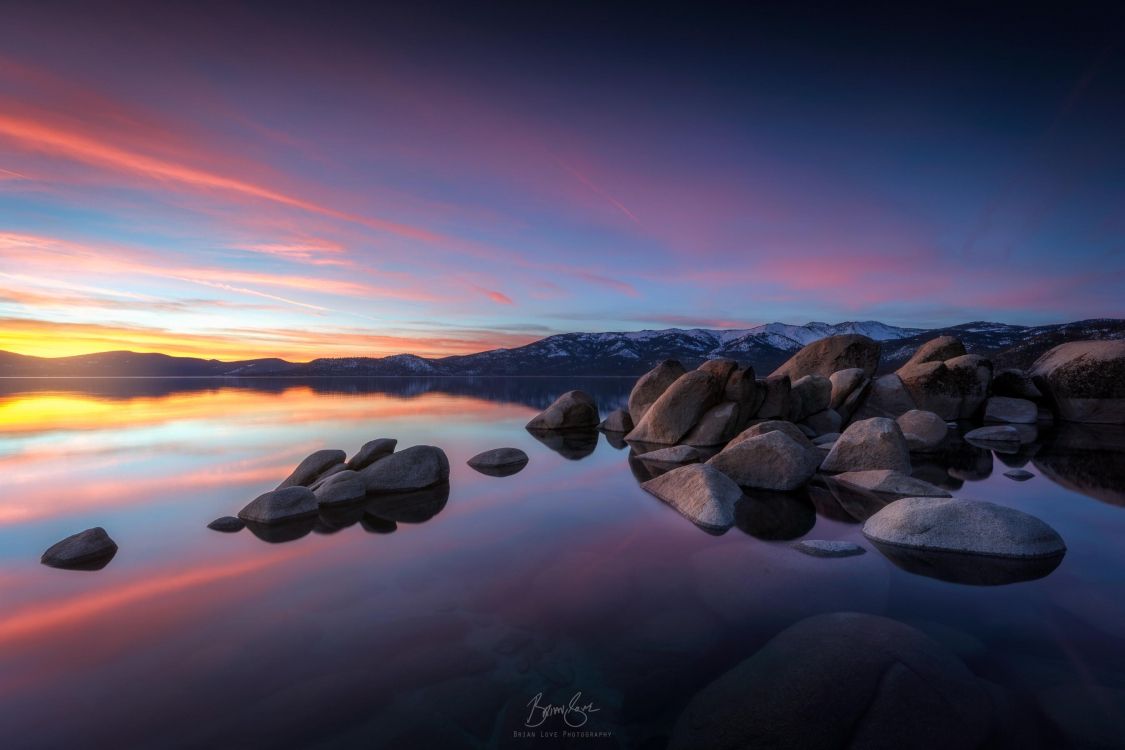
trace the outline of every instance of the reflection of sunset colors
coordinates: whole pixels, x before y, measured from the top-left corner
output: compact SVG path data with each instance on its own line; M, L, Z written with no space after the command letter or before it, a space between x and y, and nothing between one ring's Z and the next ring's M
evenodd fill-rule
M340 446L351 452L368 439L405 430L406 425L433 440L456 425L472 426L487 420L525 421L531 411L527 407L433 391L409 397L380 393L359 397L325 396L302 384L274 392L225 387L164 396L109 399L73 392L27 393L0 398L0 470L10 491L0 501L0 526L29 523L55 517L149 504L203 492L250 496L278 484L307 453L321 447L325 435L339 436ZM56 485L60 456L66 456L67 470L84 479L60 491Z
M607 10L549 24L515 13L414 17L406 11L370 17L357 8L305 15L276 10L133 8L128 25L91 9L27 3L5 11L8 42L0 59L0 349L50 356L122 349L235 359L274 355L302 361L318 356L410 352L434 356L516 346L555 331L879 318L891 323L926 326L980 319L1041 322L1120 314L1119 290L1125 280L1120 213L1120 60L1086 36L1080 45L1034 44L1035 22L1007 18L983 46L963 24L945 30L971 39L956 45L930 21L886 38L867 38L880 24L849 15L824 26L772 17L692 19L693 38L646 40L637 18ZM958 65L886 65L886 59L924 60L958 48Z

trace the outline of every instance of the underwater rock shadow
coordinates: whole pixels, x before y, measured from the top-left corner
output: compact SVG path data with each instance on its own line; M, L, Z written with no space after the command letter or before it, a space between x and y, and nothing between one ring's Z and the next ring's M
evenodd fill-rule
M889 544L869 539L873 546L885 557L895 565L906 572L952 583L979 586L995 586L1035 580L1046 577L1058 567L1065 556L1065 552L1049 556L1019 558L935 550L925 550Z
M759 490L743 488L744 494L735 507L735 526L746 534L764 541L781 541L797 539L810 531L816 523L816 509L807 492L801 490L790 492Z

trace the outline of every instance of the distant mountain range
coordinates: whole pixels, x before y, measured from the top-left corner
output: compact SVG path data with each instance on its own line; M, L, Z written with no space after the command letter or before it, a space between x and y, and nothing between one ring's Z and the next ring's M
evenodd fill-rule
M707 358L727 357L751 364L761 374L767 374L803 346L823 337L847 333L863 334L883 343L882 370L896 369L922 343L941 334L959 337L970 352L990 356L999 367L1025 367L1047 349L1069 340L1125 338L1125 319L1095 319L1063 324L1029 327L999 323L977 322L937 329L900 328L873 321L830 324L815 322L801 326L773 323L747 329L673 329L602 333L570 333L551 336L521 347L432 359L406 354L378 358L358 357L316 359L307 363L294 363L274 358L228 362L122 351L46 359L0 351L0 377L94 377L103 376L168 377L226 376L237 377L397 376L406 375L640 375L662 359L675 358L691 368Z

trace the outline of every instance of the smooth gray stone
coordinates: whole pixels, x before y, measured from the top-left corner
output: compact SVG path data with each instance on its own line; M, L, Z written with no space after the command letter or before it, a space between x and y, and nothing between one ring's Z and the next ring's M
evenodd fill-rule
M291 486L262 494L249 503L239 512L238 517L244 521L265 525L278 524L313 517L318 513L318 504L316 496L309 488L301 486Z
M41 564L59 568L99 569L109 562L118 550L118 546L102 527L95 527L72 535L52 545L41 555Z
M387 493L404 492L426 488L444 482L448 481L450 470L447 456L440 448L426 445L417 445L392 454L383 458L359 472L365 484L368 493Z
M729 477L737 484L744 487L784 491L796 489L807 482L815 473L819 464L819 451L811 452L780 431L772 431L741 441L726 448L706 463Z
M237 532L245 528L245 522L238 518L233 516L224 516L214 520L207 525L207 528L218 531L229 533Z
M721 533L733 526L735 521L734 512L735 505L742 496L742 491L734 482L716 469L705 464L691 464L673 470L642 484L641 488L669 505L698 526L708 531Z
M1004 476L1005 476L1016 481L1026 481L1031 479L1035 476L1033 473L1023 469L1014 469L1004 472Z
M872 492L901 496L926 497L951 497L950 493L929 483L894 470L867 470L863 471L846 472L833 476L830 481L838 482Z
M820 467L823 471L832 472L860 471L871 469L890 469L909 474L911 470L909 448L899 426L893 419L877 417L852 423L836 441Z
M651 405L679 378L687 372L678 360L665 360L644 375L639 378L632 389L628 401L628 412L634 425L639 422Z
M812 556L833 558L854 556L864 554L867 550L860 545L845 541L819 540L803 540L792 544L793 548L799 551Z
M356 471L360 471L380 459L393 453L397 445L397 439L389 438L379 438L365 443L347 463L347 468Z
M330 477L314 491L319 505L324 506L341 505L358 502L366 497L366 484L358 472L349 469L338 472Z
M909 497L891 503L867 520L863 528L864 535L877 544L904 547L918 550L939 551L1012 558L1060 557L1066 552L1066 545L1057 532L1043 521L1027 513L989 502L948 498Z
M599 423L598 409L592 397L580 390L573 390L562 394L542 412L527 423L526 430L561 430L596 427Z
M606 418L598 425L599 429L608 432L628 433L633 429L634 424L629 412L623 409L616 409L608 414Z
M915 451L927 451L935 449L945 440L950 429L945 421L936 413L913 409L895 418L901 429L907 437L908 447Z
M344 463L346 456L343 450L325 449L314 452L304 459L294 470L276 489L280 490L294 486L306 486L310 484L327 470L335 465Z
M468 460L467 464L478 472L493 476L507 476L517 473L525 467L529 460L528 455L520 449L508 447L494 449L477 454Z

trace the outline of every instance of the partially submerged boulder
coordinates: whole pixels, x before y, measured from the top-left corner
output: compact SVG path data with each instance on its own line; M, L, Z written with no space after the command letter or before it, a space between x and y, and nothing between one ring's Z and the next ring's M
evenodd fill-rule
M872 492L903 497L907 496L928 497L951 497L950 493L929 483L898 471L890 470L866 470L840 473L832 477L831 481L838 482L856 488Z
M1125 339L1102 341L1075 341L1062 344L1048 351L1033 364L1030 373L1036 385L1047 397L1063 420L1075 422L1125 424Z
M72 535L52 545L41 555L41 563L50 567L82 569L99 569L107 564L117 552L118 547L103 527L95 527Z
M864 535L876 544L906 547L922 550L1017 558L1061 557L1066 551L1065 543L1056 531L1040 519L1018 510L988 502L949 498L911 497L890 504L867 520L863 528Z
M899 416L896 420L906 439L910 450L922 452L936 450L946 439L949 430L948 423L934 412L913 409Z
M1038 406L1030 400L999 396L993 396L987 400L985 415L985 421L1022 424L1036 424L1038 416Z
M732 479L740 486L773 490L793 490L807 482L816 471L819 463L819 453L810 451L782 432L777 430L743 440L729 446L709 460L708 464Z
M517 448L508 447L489 450L478 454L466 461L469 466L481 473L492 476L509 476L519 472L527 465L529 458L525 452Z
M448 459L444 451L437 447L426 445L416 445L385 457L360 472L368 493L377 494L405 492L427 488L448 481L450 469Z
M311 489L301 486L292 486L264 493L256 498L239 511L238 517L244 521L265 525L279 524L317 516L318 510L318 500Z
M345 451L332 449L324 449L315 452L306 457L294 470L277 488L278 490L294 486L302 486L306 487L328 470L337 465L344 464L346 457Z
M678 443L698 422L705 412L719 401L723 386L713 374L697 369L680 377L648 408L633 430L626 437L631 441L669 445Z
M639 378L631 391L628 402L628 411L634 425L638 423L648 409L664 392L673 383L687 372L678 360L665 360L644 375Z
M642 484L643 489L669 505L698 526L708 531L721 533L729 529L734 523L734 507L742 495L742 491L732 480L713 467L703 464L691 464L670 471Z
M580 390L573 390L562 394L546 409L527 423L526 428L530 430L559 430L593 428L600 422L597 407L592 397Z
M359 473L353 470L346 470L336 473L329 477L313 491L319 505L324 506L343 505L357 502L364 499L366 495L366 483Z
M380 438L365 443L353 457L347 461L346 467L354 471L360 471L381 458L393 453L397 445L397 440L389 438Z
M873 376L878 366L880 355L880 347L879 343L865 336L854 334L843 334L823 338L808 344L771 374L771 377L787 376L794 381L807 375L819 375L827 378L836 371L853 368L861 368L868 377Z
M608 432L627 433L633 429L634 423L628 411L621 409L617 409L610 412L602 422L597 426L600 430Z
M978 750L990 734L992 705L985 687L953 653L914 628L884 617L854 613L835 613L808 618L781 632L749 658L699 691L676 721L668 750L747 750L765 748L803 750L845 748L936 750Z
M238 518L233 516L224 516L211 521L207 526L207 528L218 531L228 533L232 533L240 531L245 527L245 522Z
M902 432L895 420L877 417L855 422L848 427L835 442L821 466L822 471L834 472L861 471L871 469L888 469L907 473L911 471L909 449Z

